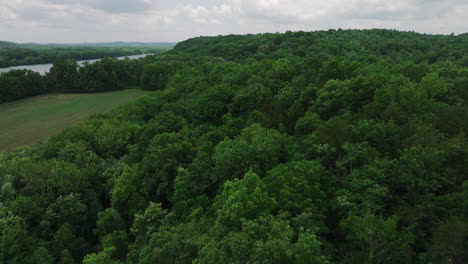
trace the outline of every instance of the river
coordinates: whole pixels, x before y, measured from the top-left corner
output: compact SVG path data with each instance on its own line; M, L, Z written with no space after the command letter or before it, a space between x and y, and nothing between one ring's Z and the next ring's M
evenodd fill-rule
M49 71L53 64L39 64L35 65L24 65L8 67L4 68L0 68L0 73L2 72L6 72L15 69L25 69L34 71L44 75ZM117 59L121 60L127 58L132 59L136 59L144 57L148 55L153 55L151 54L142 54L140 55L133 55L129 56L115 57ZM78 65L82 66L85 62L92 63L93 63L100 60L101 59L95 59L91 60L87 60L77 61Z

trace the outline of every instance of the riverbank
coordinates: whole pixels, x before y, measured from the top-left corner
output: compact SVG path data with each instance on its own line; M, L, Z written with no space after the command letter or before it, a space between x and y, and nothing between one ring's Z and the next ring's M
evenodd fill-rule
M25 65L7 67L3 68L0 68L0 73L5 72L7 72L11 70L32 70L32 71L40 73L41 75L45 75L50 69L53 65L51 62L47 64ZM149 55L155 55L153 54L141 54L139 55L135 55L125 56L113 57L120 60L127 58L130 59L137 59L145 57ZM100 59L84 60L77 61L77 62L79 66L83 66L86 62L89 63L93 63L102 59L101 57Z

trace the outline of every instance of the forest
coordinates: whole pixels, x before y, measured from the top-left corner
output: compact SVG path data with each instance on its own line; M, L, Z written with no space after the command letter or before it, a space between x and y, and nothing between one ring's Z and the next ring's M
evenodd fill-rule
M0 263L26 264L57 263L111 264L182 263L287 263L338 264L417 263L463 264L468 262L468 111L468 35L432 35L390 30L339 30L200 37L178 43L172 51L132 61L107 59L79 68L73 60L57 61L47 76L16 70L0 76L4 101L15 99L14 92L24 96L51 91L72 92L89 92L118 89L123 85L137 85L153 93L105 114L95 115L88 120L65 130L36 145L20 147L0 154Z
M167 49L167 47L163 47L151 46L147 47L143 46L135 46L82 46L33 44L19 44L8 42L4 42L0 41L0 67L7 67L21 65L43 64L52 63L57 60L66 60L70 59L77 60L86 60L97 59L105 57L112 57L157 53ZM138 45L135 43L129 43L129 45Z
M127 58L123 60L107 57L93 63L85 63L82 67L73 59L55 61L49 72L44 76L36 72L29 70L11 70L4 73L0 73L0 103L12 101L31 96L52 93L85 93L113 91L139 85L140 73L143 66L142 61L138 61Z

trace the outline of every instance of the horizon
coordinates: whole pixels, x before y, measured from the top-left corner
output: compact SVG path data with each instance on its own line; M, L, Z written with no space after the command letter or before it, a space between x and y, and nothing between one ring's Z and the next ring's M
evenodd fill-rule
M167 41L125 41L119 40L113 41L93 42L70 42L68 43L64 42L58 43L60 42L51 42L47 43L43 42L37 42L33 41L29 42L16 42L8 40L0 39L0 42L8 42L16 44L29 44L50 45L81 45L100 44L104 44L111 43L109 44L118 43L149 43L147 44L152 43L158 44L165 43L172 44L176 44L179 42Z
M50 45L82 45L103 44L126 43L133 43L148 44L152 43L157 44L171 44L175 45L186 40L193 39L191 38L206 37L228 36L230 35L246 35L253 34L251 35L266 34L283 34L289 31L292 32L317 32L335 30L364 30L362 31L371 30L388 30L392 31L395 30L399 32L414 33L424 35L441 35L446 36L453 35L457 36L461 35L468 34L468 30L467 32L454 33L455 32L447 33L429 33L414 31L410 31L402 30L387 28L371 28L367 29L349 28L331 28L324 30L313 30L309 31L297 30L287 30L283 32L270 32L248 33L233 34L215 35L207 35L195 36L179 41L146 41L116 40L112 41L92 42L48 42L38 42L34 41L26 42L16 42L4 39L0 39L0 42L7 42L24 45L27 44Z
M289 31L311 31L343 28L364 29L381 28L432 34L459 34L468 32L468 25L465 21L468 14L468 3L463 0L442 1L398 0L389 3L383 0L361 0L355 1L333 0L326 1L308 0L287 1L283 0L202 0L198 1L188 0L181 2L162 0L45 0L24 1L18 0L0 0L0 31L3 39L17 43L58 43L62 44L116 42L178 42L195 37L240 34L272 33Z

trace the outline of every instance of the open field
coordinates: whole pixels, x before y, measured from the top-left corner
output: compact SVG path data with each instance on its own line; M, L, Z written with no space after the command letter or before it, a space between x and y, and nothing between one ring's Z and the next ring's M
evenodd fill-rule
M0 104L0 150L7 151L18 146L36 143L63 129L81 121L93 114L106 112L118 106L134 100L139 97L149 93L141 90L131 89L111 92L88 94L50 94L37 96L8 103Z

